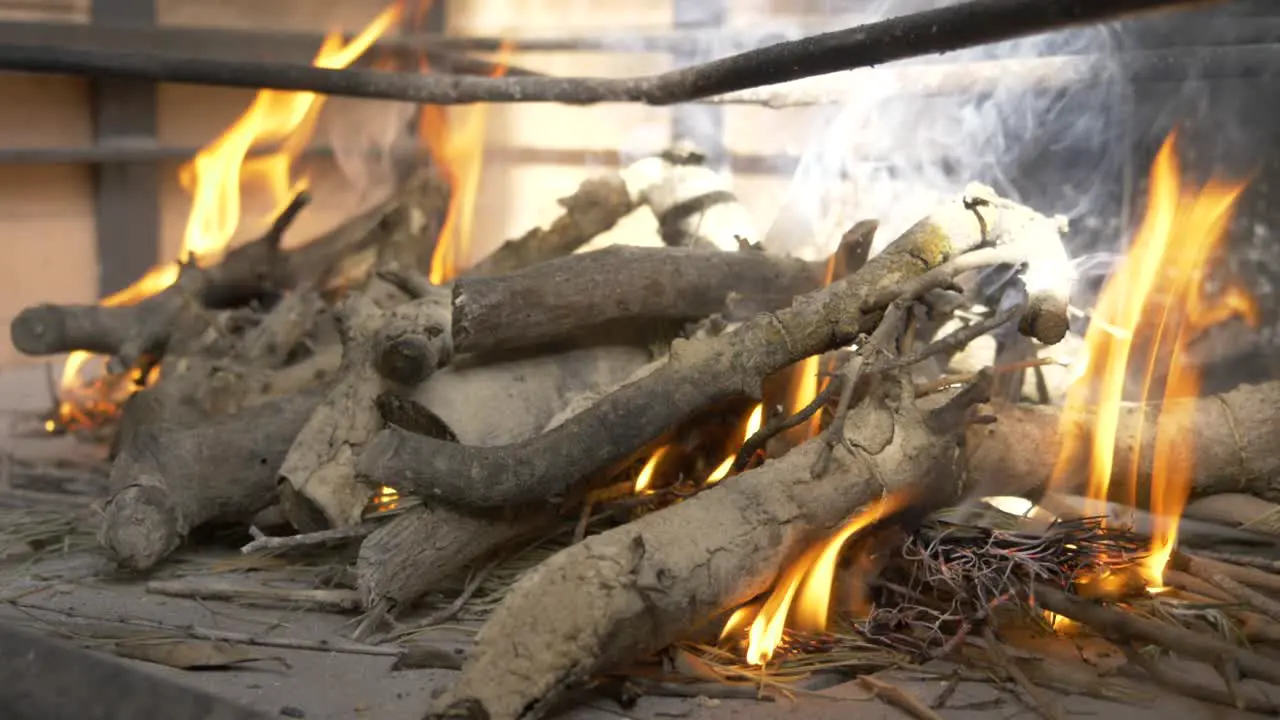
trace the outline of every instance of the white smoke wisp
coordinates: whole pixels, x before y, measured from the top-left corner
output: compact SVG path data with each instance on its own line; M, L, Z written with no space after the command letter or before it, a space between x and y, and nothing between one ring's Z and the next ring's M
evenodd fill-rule
M363 202L388 195L397 183L397 153L414 153L418 141L409 127L416 108L413 103L335 97L329 100L324 110L324 123L328 141L332 147L335 163Z
M831 251L843 230L857 220L876 217L881 223L876 245L884 246L943 199L959 193L971 180L989 185L1004 197L1029 203L1046 214L1066 216L1074 227L1100 208L1099 178L1118 166L1118 152L1109 152L1123 129L1118 115L1126 110L1126 85L1112 60L1118 41L1111 26L1092 26L1024 38L933 58L896 63L829 76L846 85L848 100L833 108L814 108L809 141L781 205L787 209L778 218L802 216L817 232L776 234L792 241L790 246L769 249L815 259ZM1052 89L1030 86L1012 72L982 93L920 94L901 84L908 73L894 73L895 69L939 61L948 64L1056 56L1087 56L1089 71L1072 78L1055 78ZM859 20L868 23L898 14L950 4L936 0L922 0L909 9L903 3L881 0Z

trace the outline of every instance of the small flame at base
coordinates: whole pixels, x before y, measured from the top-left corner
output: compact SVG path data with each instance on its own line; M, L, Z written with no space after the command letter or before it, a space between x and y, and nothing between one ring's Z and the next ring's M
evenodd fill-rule
M885 517L902 509L910 496L905 493L894 493L874 502L850 518L823 543L808 550L782 574L767 598L757 610L752 605L737 611L726 624L722 638L745 625L747 616L753 617L748 632L747 662L753 665L763 665L771 659L781 641L793 603L797 599L794 616L796 628L818 632L826 630L837 561L846 542L857 533Z

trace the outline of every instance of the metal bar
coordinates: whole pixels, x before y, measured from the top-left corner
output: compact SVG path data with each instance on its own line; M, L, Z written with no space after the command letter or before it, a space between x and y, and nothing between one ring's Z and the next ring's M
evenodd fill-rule
M665 105L823 74L960 49L1095 22L1103 22L1154 10L1205 4L1212 0L970 0L962 3L776 45L653 76L630 78L592 78L424 76L354 69L331 70L293 64L245 60L219 60L32 46L0 46L0 69L34 72L134 78L154 81L311 91L327 94L441 104L485 102L556 102L574 104L629 102Z
M722 167L726 164L725 149L725 122L723 109L713 106L688 104L676 106L672 112L672 140L676 141L684 139L693 141L706 156L711 167ZM676 29L710 29L714 32L722 32L729 15L725 0L674 0L674 25ZM709 44L700 48L696 46L675 50L672 54L673 66L677 68L688 66L705 59L709 48L717 46Z
M219 59L254 59L309 64L324 39L323 35L314 33L171 26L126 26L82 25L66 23L0 22L0 44L47 46L96 50L142 52ZM418 57L426 55L435 70L442 73L486 75L493 73L494 63L485 59L423 41L423 37L442 38L434 32L429 35L416 34L384 37L356 65L370 58L391 56L404 68L416 69ZM511 76L540 74L514 67L507 70ZM436 17L429 13L425 21L434 22Z
M98 292L104 297L130 285L159 260L159 168L151 162L109 162L96 165L94 170L95 220L99 273ZM91 93L95 141L103 145L145 143L156 143L157 105L155 84L144 80L115 77L99 77L92 82ZM91 13L93 24L104 26L144 26L155 22L154 0L93 0Z
M78 648L26 630L0 623L0 693L0 714L7 720L113 720L123 718L165 718L169 720L267 720L269 716L102 654Z
M135 163L154 163L185 160L193 156L198 148L166 146L132 147L91 146L80 148L65 148L48 147L0 149L0 165ZM548 148L528 146L507 146L486 149L486 157L507 163L579 166L586 164L602 167L618 167L619 159L616 150L591 148ZM743 153L726 153L727 166L736 173L753 174L790 174L798 159L792 156ZM417 166L430 158L426 149L415 148L407 151L391 150L391 160ZM301 153L303 158L332 157L333 147L316 145ZM255 150L249 156L264 154L268 150Z

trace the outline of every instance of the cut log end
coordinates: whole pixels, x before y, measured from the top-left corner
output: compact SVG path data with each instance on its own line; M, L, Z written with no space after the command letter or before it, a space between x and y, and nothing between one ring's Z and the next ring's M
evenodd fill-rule
M99 534L100 542L122 569L142 572L151 569L180 545L185 534L179 511L168 492L161 486L158 477L125 488L115 495L105 507L103 521Z

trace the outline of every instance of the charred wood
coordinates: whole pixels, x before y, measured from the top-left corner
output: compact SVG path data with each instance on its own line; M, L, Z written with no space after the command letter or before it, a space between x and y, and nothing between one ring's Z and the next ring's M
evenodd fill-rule
M104 508L99 540L120 567L142 571L149 569L173 552L193 529L210 523L245 522L276 499L276 471L297 434L321 398L313 393L283 398L217 421L192 427L150 425L136 429L117 458L110 474L113 493Z
M888 381L879 385L885 393L870 392L854 410L854 419L889 424L891 439L855 457L842 451L832 460L829 472L816 475L808 471L824 449L821 440L810 441L782 457L686 500L571 546L536 567L517 584L482 629L455 685L436 701L429 718L468 716L502 720L531 719L546 715L560 699L601 674L619 670L635 658L661 649L707 618L746 602L770 587L783 569L859 508L891 494L917 494L941 503L955 494L955 462L965 416L962 407L989 387L960 393L931 414L887 392L898 385Z
M694 320L724 311L730 295L767 294L762 311L775 310L790 303L794 297L822 286L826 263L810 263L756 251L724 252L678 248L641 248L617 246L542 263L516 273L497 277L460 278L453 284L453 338L459 352L487 353L530 347L578 336L600 326L619 321Z
M426 176L412 182L385 202L296 249L286 250L280 247L285 229L307 199L302 194L264 236L229 251L218 264L200 268L200 304L211 309L234 307L254 300L271 299L305 281L319 288L344 275L344 267L359 260L361 255L395 237L397 223L413 220L421 222L427 208L440 207L441 182ZM122 306L40 305L25 309L11 323L11 339L18 350L29 355L47 355L79 350L112 355L119 355L139 329L165 325L165 319L180 302L182 287L172 286L136 304ZM420 210L400 213L401 208L413 206Z
M285 512L301 531L317 530L308 503L323 514L329 526L340 527L359 523L374 488L355 481L354 464L363 445L383 426L377 410L377 398L387 387L382 374L387 373L407 385L415 385L452 358L452 346L447 330L449 308L444 293L435 293L384 312L362 294L353 294L344 301L338 312L342 344L342 360L336 383L299 433L279 470L280 482L289 485L294 494L282 495Z
M706 340L674 342L670 361L641 380L625 386L557 428L529 440L500 447L471 447L419 437L396 428L386 428L366 446L360 461L360 474L397 489L469 508L558 501L583 482L617 464L703 408L736 398L757 397L765 377L809 356L847 345L871 330L903 284L971 249L994 245L1003 256L1025 259L1027 264L1052 276L1063 268L1042 267L1041 247L1058 241L1059 224L1023 206L995 197L991 190L974 186L971 190L987 199L978 202L968 196L955 198L924 219L851 276L824 289L799 297L789 308L757 316L730 333Z
M630 379L652 359L649 351L635 346L594 346L479 365L465 357L437 373L414 393L412 403L417 412L383 408L384 419L404 429L439 438L443 433L465 442L499 444L527 438L556 423L577 404L571 398L591 398ZM466 512L429 502L426 506L413 508L379 528L362 543L357 562L358 585L368 609L393 615L456 577L457 573L511 542L546 528L558 516L544 508L505 509L495 512ZM430 414L436 422L421 422L417 414Z
M1157 427L1162 426L1189 440L1190 461L1195 468L1191 491L1193 497L1240 492L1271 500L1280 500L1280 449L1274 441L1280 434L1280 380L1202 398L1178 400L1163 404L1127 404L1120 408L1115 445L1113 488L1128 493L1126 471L1136 462L1140 488L1146 487L1151 476ZM997 422L972 429L967 449L969 482L973 496L1035 494L1049 484L1065 438L1083 438L1095 422L1092 413L1063 419L1059 408L1017 405L995 407ZM1068 473L1082 485L1088 473ZM1081 487L1054 487L1057 491L1071 491ZM1079 461L1087 461L1087 454L1081 453ZM1139 491L1138 502L1147 501Z
M565 211L547 228L536 228L517 239L507 241L489 256L465 272L466 276L500 275L514 272L545 261L568 255L611 228L638 207L638 200L634 197L621 175L611 174L585 180L572 195L558 201Z

